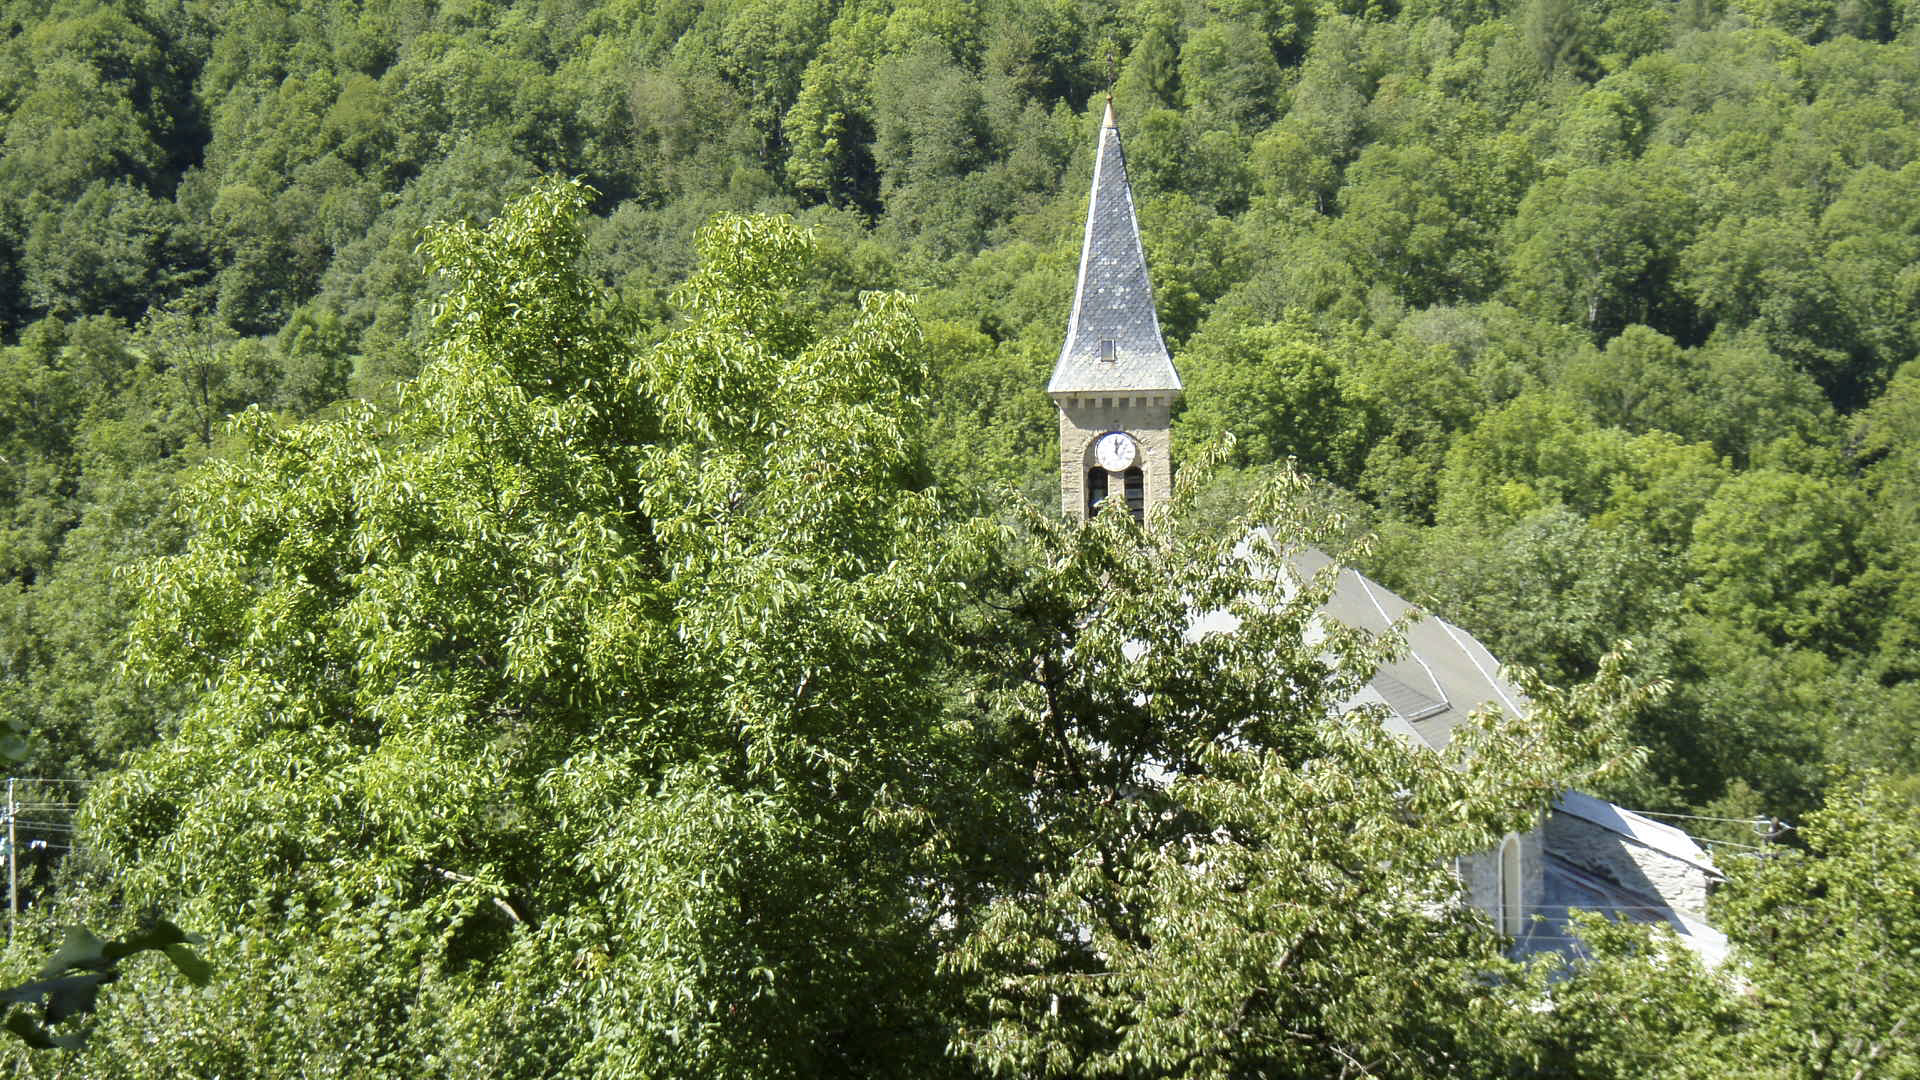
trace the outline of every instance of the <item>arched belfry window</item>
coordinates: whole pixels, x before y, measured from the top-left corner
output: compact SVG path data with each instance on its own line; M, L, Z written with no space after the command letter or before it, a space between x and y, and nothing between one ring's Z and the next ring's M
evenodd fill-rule
M1145 496L1144 472L1137 466L1115 474L1097 466L1087 470L1085 493L1086 500L1085 509L1088 519L1097 514L1102 504L1109 496L1124 497L1127 508L1136 523L1144 524ZM1113 481L1117 474L1120 484L1118 491L1113 490Z
M1109 486L1109 473L1103 468L1096 467L1088 470L1085 491L1086 497L1085 514L1090 519L1097 513L1101 503L1107 498Z
M1509 835L1502 843L1499 854L1498 869L1500 915L1500 927L1505 934L1516 939L1522 936L1526 926L1523 902L1521 849L1517 836Z

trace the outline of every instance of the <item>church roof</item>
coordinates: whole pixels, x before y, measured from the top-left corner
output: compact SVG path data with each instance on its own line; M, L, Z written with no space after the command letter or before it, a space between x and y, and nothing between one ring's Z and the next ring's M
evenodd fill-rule
M1592 872L1550 850L1542 858L1542 892L1524 936L1516 943L1513 955L1522 959L1547 954L1584 957L1590 954L1571 929L1571 914L1576 911L1596 911L1634 923L1664 924L1711 969L1723 965L1730 949L1725 935L1695 915L1676 909L1655 891L1630 888Z
M1480 642L1462 628L1427 612L1405 624L1400 631L1407 647L1404 656L1383 664L1347 706L1370 704L1386 707L1388 729L1438 751L1449 744L1454 729L1475 710L1487 705L1521 717L1529 707L1524 695L1500 675L1500 664ZM1395 623L1415 613L1410 603L1357 570L1339 566L1321 615L1337 623L1379 635L1392 633ZM1309 578L1333 565L1333 559L1315 547L1301 546L1286 552L1283 558L1301 578ZM1197 614L1189 631L1195 635L1233 631L1241 620L1230 611L1224 609Z
M1079 275L1069 330L1047 390L1051 393L1139 391L1178 391L1182 387L1160 331L1114 112L1109 101L1100 134L1085 229Z
M1656 821L1611 803L1577 791L1567 791L1557 797L1554 808L1624 836L1643 846L1692 865L1715 878L1723 877L1709 854L1682 829Z
M1381 666L1355 703L1385 704L1394 718L1427 745L1440 750L1449 742L1454 728L1478 707L1494 706L1518 717L1526 711L1525 697L1499 674L1499 663L1477 639L1456 625L1427 613L1403 627L1406 655ZM1341 567L1324 609L1326 615L1341 624L1383 635L1414 610L1408 602L1357 570ZM1314 548L1301 548L1290 554L1288 559L1303 576L1310 576L1331 565L1331 558Z
M1376 634L1389 633L1400 620L1406 654L1381 666L1345 706L1383 706L1385 729L1413 744L1443 750L1460 722L1477 709L1490 706L1520 718L1530 707L1524 695L1500 674L1498 661L1472 634L1432 614L1417 613L1410 603L1360 572L1338 565L1324 552L1305 545L1281 549L1284 562L1302 581L1328 570L1336 576L1320 614L1328 620ZM1666 925L1711 968L1727 956L1727 939L1693 911L1675 907L1686 891L1660 876L1607 877L1584 859L1571 858L1577 848L1553 846L1550 832L1542 842L1539 893L1528 896L1526 926L1512 953L1521 958L1542 954L1585 955L1571 925L1573 911L1599 911L1617 919ZM1558 793L1549 813L1580 819L1710 879L1723 879L1709 855L1684 831L1584 793L1568 790ZM1225 608L1197 616L1189 632L1195 636L1235 631L1241 618ZM1240 558L1253 558L1251 544L1238 551ZM1270 530L1259 531L1269 543L1275 539Z

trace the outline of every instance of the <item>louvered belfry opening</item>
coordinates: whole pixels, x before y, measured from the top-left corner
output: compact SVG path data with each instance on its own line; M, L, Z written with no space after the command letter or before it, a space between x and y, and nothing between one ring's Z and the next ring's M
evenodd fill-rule
M1090 519L1097 513L1102 502L1107 498L1109 473L1105 469L1096 467L1087 471L1085 515Z
M1130 513L1137 523L1144 523L1145 503L1145 482L1143 470L1137 466L1126 470L1123 474L1124 493Z
M1089 519L1097 514L1102 503L1112 494L1123 496L1128 510L1136 523L1144 524L1145 508L1145 476L1143 470L1136 466L1120 474L1121 485L1119 493L1112 490L1112 473L1097 466L1086 471L1086 514Z

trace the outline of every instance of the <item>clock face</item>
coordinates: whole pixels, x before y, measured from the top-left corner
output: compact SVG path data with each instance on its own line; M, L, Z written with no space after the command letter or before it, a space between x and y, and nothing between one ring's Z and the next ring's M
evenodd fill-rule
M1137 457L1137 445L1134 439L1125 433L1115 431L1101 436L1096 442L1095 459L1101 467L1111 472L1121 472L1133 466Z

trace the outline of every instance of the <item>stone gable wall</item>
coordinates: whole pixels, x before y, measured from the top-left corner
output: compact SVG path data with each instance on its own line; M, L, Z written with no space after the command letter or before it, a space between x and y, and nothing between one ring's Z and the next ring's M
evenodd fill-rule
M1557 856L1582 869L1633 890L1658 896L1673 910L1702 917L1713 878L1704 868L1647 846L1617 832L1561 811L1549 815L1546 827L1546 843Z

